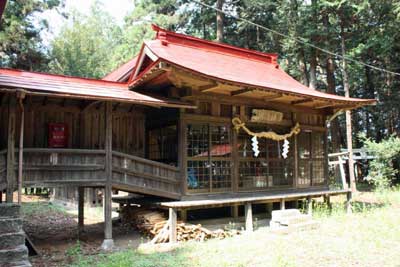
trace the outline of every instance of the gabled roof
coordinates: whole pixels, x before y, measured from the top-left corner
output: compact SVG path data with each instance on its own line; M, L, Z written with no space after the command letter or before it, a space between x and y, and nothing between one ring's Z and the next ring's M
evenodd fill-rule
M132 72L136 64L137 60L138 57L136 56L127 62L123 64L113 71L101 79L103 80L110 81L121 82L129 78L130 73Z
M190 108L190 106L180 101L166 100L153 97L129 90L127 83L114 82L83 78L49 74L30 72L11 69L0 69L0 91L11 92L22 90L27 94L69 98L75 98L97 100L103 100L147 105L152 106L179 107L186 107Z
M153 29L157 32L155 39L150 41L146 41L143 46L137 62L136 70L140 69L140 60L145 52L154 62L141 72L136 75L132 75L129 83L131 87L135 86L141 83L146 72L154 71L150 68L157 68L160 61L206 78L224 83L237 85L243 88L255 88L267 91L305 99L311 99L322 102L333 101L339 104L353 106L358 106L376 103L374 99L367 99L347 98L343 96L325 93L317 90L312 89L302 84L293 78L282 69L277 62L277 55L260 52L205 40L165 30L153 25Z

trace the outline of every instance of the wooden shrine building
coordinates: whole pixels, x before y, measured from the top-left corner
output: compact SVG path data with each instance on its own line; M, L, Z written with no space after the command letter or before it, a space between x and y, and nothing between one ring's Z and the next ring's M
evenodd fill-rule
M282 70L277 62L277 55L264 53L208 41L172 32L153 26L156 36L154 40L144 42L139 55L102 79L98 80L5 69L0 70L0 191L6 190L7 201L12 201L12 191L25 186L72 187L79 188L79 196L83 197L83 188L105 188L105 247L112 244L111 215L111 194L113 189L140 194L150 197L163 197L161 205L170 208L171 222L176 218L176 211L181 208L223 206L244 204L251 210L251 203L282 202L288 200L349 192L348 190L330 191L328 187L326 122L342 111L372 104L376 100L348 98L311 89L298 82ZM81 215L84 208L80 205Z

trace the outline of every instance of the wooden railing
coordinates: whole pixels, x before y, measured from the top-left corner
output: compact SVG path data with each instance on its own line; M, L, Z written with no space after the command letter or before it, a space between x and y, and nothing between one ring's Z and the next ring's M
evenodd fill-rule
M23 186L28 186L53 187L70 185L73 186L104 186L106 181L105 166L105 150L73 149L25 148L23 151ZM179 169L173 166L118 152L112 152L112 184L114 188L127 191L177 199L181 197L180 184L180 173ZM6 163L7 151L0 151L0 187L6 188ZM17 162L18 156L18 149L16 149L16 161L14 165L15 174L17 174L18 168Z
M0 190L4 190L6 187L6 164L7 150L1 150L0 153Z
M181 193L180 184L180 172L178 168L173 166L122 153L118 152L113 152L113 186L128 190L141 193L173 198L180 198Z
M23 180L24 186L29 186L33 185L38 186L62 186L70 184L90 185L93 186L104 184L105 176L105 150L73 149L58 149L36 148L25 148L23 155Z

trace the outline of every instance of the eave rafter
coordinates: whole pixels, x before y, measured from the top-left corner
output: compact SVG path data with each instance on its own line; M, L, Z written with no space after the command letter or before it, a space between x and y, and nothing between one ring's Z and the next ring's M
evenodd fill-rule
M256 89L248 88L243 88L245 89L241 89L231 92L231 96L237 96L250 92L254 91Z
M275 93L277 94L270 95L263 98L265 102L266 100L267 102L270 101L275 100L284 96L283 95L282 93Z
M296 100L291 102L291 105L297 105L307 103L315 101L311 98L303 98L305 99Z
M199 86L198 89L200 92L209 92L214 90L220 86L220 84L216 82L212 82L212 83L207 85Z

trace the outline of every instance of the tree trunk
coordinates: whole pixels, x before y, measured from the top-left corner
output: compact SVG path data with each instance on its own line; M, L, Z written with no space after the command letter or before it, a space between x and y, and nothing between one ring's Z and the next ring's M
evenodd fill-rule
M352 139L352 132L351 111L346 109L346 127L347 145L347 149L349 153L349 158L348 162L349 168L349 173L350 185L352 192L357 192L354 171L354 162L353 158ZM350 97L350 93L348 77L346 68L347 68L346 60L343 57L342 62L343 84L346 97ZM342 56L346 56L345 37L343 16L341 19L341 48Z
M317 68L317 63L316 52L314 48L312 48L310 62L310 72L309 87L312 89L316 89L317 79L317 74L316 76Z
M215 39L219 42L223 42L223 18L224 16L222 12L217 11L216 19L217 29L217 39ZM224 0L217 0L216 7L217 9L222 10L223 8Z

